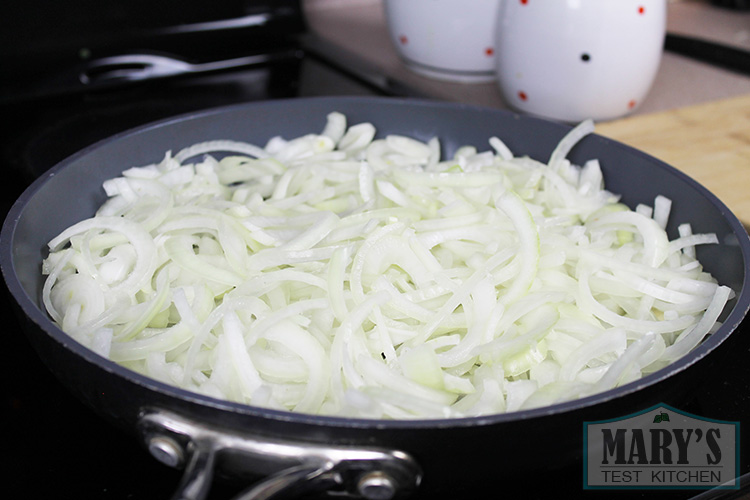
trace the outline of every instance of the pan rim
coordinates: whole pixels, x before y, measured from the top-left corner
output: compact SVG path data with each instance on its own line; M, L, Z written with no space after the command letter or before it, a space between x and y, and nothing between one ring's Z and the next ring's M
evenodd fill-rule
M15 271L13 251L15 231L27 204L42 187L59 172L104 145L122 138L177 123L246 108L278 107L280 103L293 103L303 106L309 101L337 103L348 101L376 105L386 102L401 106L459 109L469 112L496 113L518 120L532 120L559 127L562 134L570 125L502 110L466 104L451 103L411 98L373 97L310 97L235 104L182 114L129 129L97 142L64 159L30 184L9 210L0 233L0 264L7 287L24 314L48 336L89 363L151 391L209 408L238 414L306 425L347 428L411 429L484 426L567 413L623 397L651 386L689 368L714 350L736 331L750 309L750 238L741 222L719 198L695 180L676 168L648 154L617 141L592 133L594 140L604 141L609 148L613 147L642 157L654 165L681 179L695 189L721 213L737 238L745 265L742 289L737 293L736 302L719 330L688 354L656 372L614 389L573 400L542 407L512 412L469 417L402 420L388 420L318 415L266 408L228 401L189 391L152 379L96 354L70 337L54 324L27 293Z

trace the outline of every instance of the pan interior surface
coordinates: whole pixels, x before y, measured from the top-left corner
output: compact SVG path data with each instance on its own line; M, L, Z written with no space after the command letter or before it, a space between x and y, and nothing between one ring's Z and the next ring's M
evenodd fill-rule
M119 175L126 168L158 162L167 150L175 151L198 142L224 139L249 142L262 147L271 137L279 135L287 139L322 130L328 112L337 111L346 115L349 123L372 122L380 135L401 134L424 141L439 137L444 156L451 156L458 147L469 144L481 150L489 149L488 139L492 136L500 137L516 156L526 155L544 162L569 128L563 125L495 110L458 105L409 100L358 98L316 98L267 102L223 108L175 118L131 131L96 144L61 163L35 182L14 206L3 228L2 259L3 272L11 290L26 316L47 335L89 361L109 371L160 392L239 412L259 411L242 405L218 401L155 382L99 357L71 340L49 320L41 305L43 281L39 266L46 254L47 242L67 227L92 215L105 199L102 181ZM622 201L633 209L638 203L652 204L658 194L672 199L672 214L668 228L670 238L676 237L678 224L690 222L695 233L715 232L720 243L699 248L698 255L705 268L721 283L732 288L737 293L722 317L724 325L689 356L660 371L618 389L579 400L512 414L482 417L482 421L503 421L565 411L607 400L657 382L697 361L719 345L741 322L750 306L750 294L747 289L750 242L741 224L721 202L704 188L680 172L647 155L596 135L585 138L568 156L573 163L581 164L594 157L601 163L607 190L622 195ZM333 417L314 417L261 409L258 413L286 420L341 422ZM434 421L417 421L408 424L385 422L381 425L435 425Z

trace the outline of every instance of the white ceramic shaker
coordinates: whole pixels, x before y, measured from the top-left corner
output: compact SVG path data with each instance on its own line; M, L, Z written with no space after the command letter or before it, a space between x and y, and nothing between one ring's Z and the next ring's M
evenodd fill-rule
M576 122L589 118L600 121L613 119L627 114L637 108L649 92L660 65L666 26L666 0L505 0L499 10L496 37L498 85L507 104L518 111L567 122Z
M470 83L491 81L495 79L495 27L501 0L384 0L386 19L392 43L408 68L424 76L437 79Z

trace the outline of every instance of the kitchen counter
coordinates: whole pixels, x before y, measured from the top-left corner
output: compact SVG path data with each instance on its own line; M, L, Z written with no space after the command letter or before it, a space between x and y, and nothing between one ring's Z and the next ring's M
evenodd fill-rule
M649 114L637 115L610 122L597 124L597 133L614 139L646 152L681 170L696 180L720 198L744 224L746 228L750 228L750 93L739 96L707 102Z
M639 108L627 117L597 124L597 132L640 149L684 171L722 199L746 226L750 226L750 89L750 77L665 51L652 89ZM434 80L414 73L404 65L390 41L381 0L306 0L304 4L312 36L342 56L341 61L362 61L378 75L415 94L437 99L500 108L507 108L495 83L466 84ZM750 50L750 12L728 10L712 6L704 0L673 0L668 5L667 30L672 33L695 36L740 48Z

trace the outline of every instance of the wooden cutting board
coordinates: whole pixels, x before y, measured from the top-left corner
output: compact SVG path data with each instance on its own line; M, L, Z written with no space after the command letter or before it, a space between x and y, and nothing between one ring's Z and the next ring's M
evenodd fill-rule
M596 133L639 149L681 170L703 185L724 202L746 227L750 227L750 94L742 96L653 114L635 116L596 125Z

